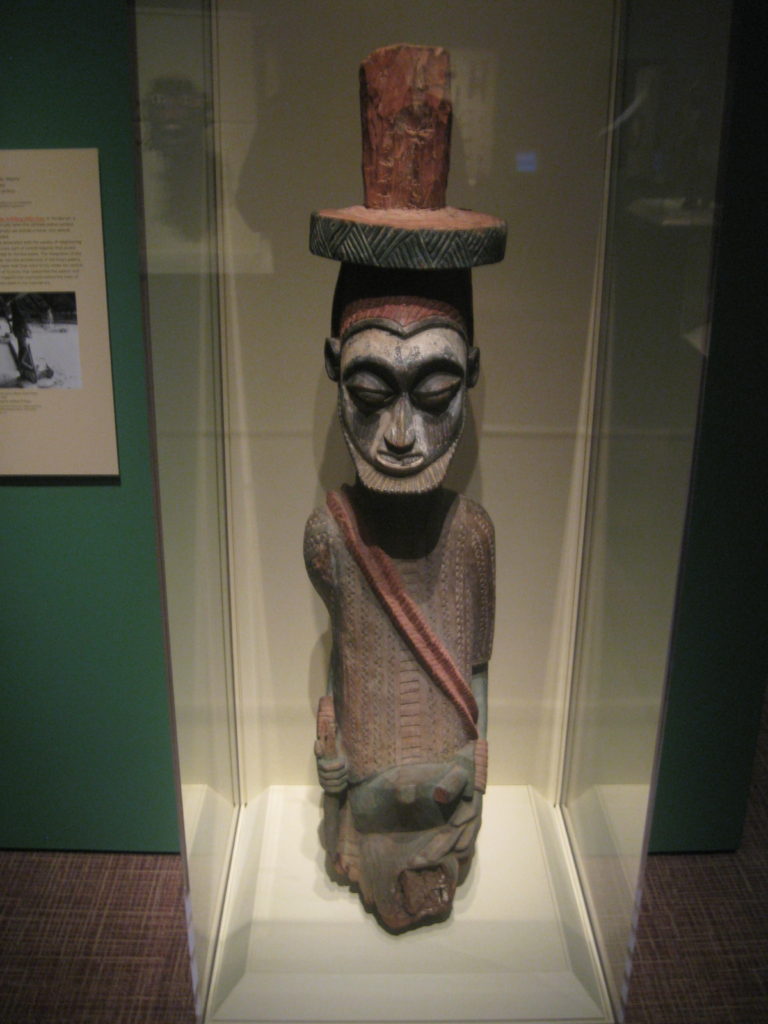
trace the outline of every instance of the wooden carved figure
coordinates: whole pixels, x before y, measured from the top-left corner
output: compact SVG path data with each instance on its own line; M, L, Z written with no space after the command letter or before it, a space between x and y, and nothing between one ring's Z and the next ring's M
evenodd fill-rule
M487 664L491 653L494 607L494 543L492 522L480 505L441 486L464 425L467 393L477 380L480 356L473 342L471 267L503 258L506 228L498 219L445 206L451 117L448 54L440 48L394 46L375 51L360 67L365 205L312 214L310 250L341 261L325 355L327 373L337 385L341 427L356 470L356 484L331 493L308 520L305 535L306 567L331 616L333 643L327 693L319 702L315 751L324 800L323 840L334 875L358 886L364 902L392 932L446 917L472 856L480 822L487 763L486 724Z

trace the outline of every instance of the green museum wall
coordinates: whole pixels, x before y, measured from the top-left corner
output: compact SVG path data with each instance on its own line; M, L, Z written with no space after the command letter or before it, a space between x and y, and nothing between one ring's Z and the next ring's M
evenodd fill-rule
M49 0L28 0L4 9L0 144L5 149L98 147L100 157L106 271L120 473L119 480L2 480L0 506L4 528L0 554L3 585L0 600L0 660L2 677L0 845L7 847L143 851L178 850L160 577L157 551L140 282L132 134L130 24L126 0L80 0L76 5Z
M667 709L650 846L656 852L732 850L739 845L748 800L756 742L768 675L768 553L766 503L768 492L768 369L768 286L765 253L768 226L764 184L768 178L768 153L761 132L768 79L764 42L768 35L768 7L741 0L735 4L731 54L731 102L719 184L721 215L713 294L710 350L700 412L698 444L671 656Z

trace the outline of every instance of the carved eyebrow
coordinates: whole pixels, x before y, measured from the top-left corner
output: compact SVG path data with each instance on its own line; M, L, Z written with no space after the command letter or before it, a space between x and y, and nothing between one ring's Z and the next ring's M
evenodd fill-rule
M353 358L345 368L341 378L344 382L348 381L353 375L363 372L367 372L379 377L390 386L396 386L395 378L391 368L389 365L375 358L366 355Z
M360 372L369 372L378 376L391 385L397 385L396 373L392 368L390 364L369 355L363 355L353 358L345 368L342 378L345 382L354 374ZM465 375L465 369L458 360L446 355L435 355L419 366L417 374L411 386L418 384L427 377L434 373L445 372L456 375L463 379Z
M431 359L420 368L418 375L414 383L419 384L426 378L434 374L442 372L458 376L459 378L464 379L465 373L464 367L456 360L447 356L437 356Z

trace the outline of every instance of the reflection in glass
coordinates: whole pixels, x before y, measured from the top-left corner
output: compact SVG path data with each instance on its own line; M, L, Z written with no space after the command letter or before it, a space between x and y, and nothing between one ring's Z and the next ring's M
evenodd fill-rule
M214 162L210 134L210 42L205 3L147 4L136 8L141 147L147 269L146 292L149 312L164 562L185 842L200 1003L208 986L236 816L237 790L231 693L232 683L222 439L221 371L219 363L215 211L212 203Z
M662 700L700 386L705 357L716 169L725 85L729 4L709 6L705 19L696 4L665 5L645 0L628 5L623 91L617 125L612 222L608 237L606 273L610 283L601 347L601 384L593 438L589 527L583 571L577 661L567 761L564 807L569 833L603 949L612 952L606 972L617 1003L622 989L625 953L641 859L658 719Z

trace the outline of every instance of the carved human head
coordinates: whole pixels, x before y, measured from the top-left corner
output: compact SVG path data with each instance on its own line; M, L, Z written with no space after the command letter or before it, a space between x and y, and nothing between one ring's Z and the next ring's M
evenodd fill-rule
M466 413L466 392L478 379L479 353L472 343L471 284L469 271L384 271L342 264L334 300L332 335L326 342L326 370L339 387L339 412L343 433L361 483L373 491L389 493L424 493L441 485L462 432Z

